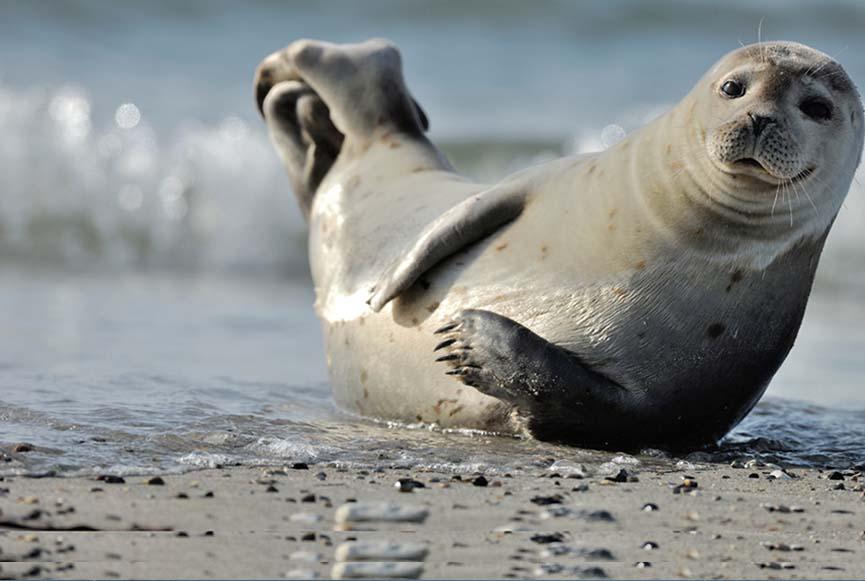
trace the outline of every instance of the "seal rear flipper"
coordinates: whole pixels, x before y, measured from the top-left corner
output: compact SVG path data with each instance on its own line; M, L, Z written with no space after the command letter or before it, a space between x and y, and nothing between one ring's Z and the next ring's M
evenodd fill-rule
M262 112L267 120L270 136L284 164L303 215L308 218L315 192L340 152L344 137L331 122L327 105L308 85L300 81L282 81L269 88L261 103Z
M258 108L267 123L272 140L284 163L303 214L307 218L317 189L338 158L347 137L362 142L367 141L372 133L381 127L417 136L429 129L428 116L404 86L399 51L387 41L374 40L355 45L342 45L310 40L300 40L264 59L257 69L254 81L254 92Z
M508 183L477 194L454 206L428 225L410 247L376 283L367 302L374 311L378 312L388 303L410 287L422 275L443 260L491 234L520 215L524 207L526 199L526 187Z
M633 396L627 389L589 368L573 353L551 343L509 318L484 310L465 310L456 320L435 332L443 338L436 348L437 361L448 364L448 373L485 394L513 404L527 420L529 431L539 439L586 445L610 445L619 440L610 431L617 430L622 434L632 430L627 419L632 408Z

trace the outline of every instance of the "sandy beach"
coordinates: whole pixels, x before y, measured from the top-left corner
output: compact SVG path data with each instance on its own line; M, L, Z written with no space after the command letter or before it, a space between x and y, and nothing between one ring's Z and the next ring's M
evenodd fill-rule
M812 470L780 470L773 466L735 468L717 465L637 472L631 467L611 477L583 475L578 467L563 473L540 468L517 474L457 474L443 472L344 468L303 464L281 468L224 468L177 475L91 478L6 478L0 485L0 543L3 578L280 578L348 576L365 574L354 565L337 564L337 559L382 559L363 542L392 541L391 552L422 544L425 553L388 571L427 578L530 578L534 577L639 578L863 578L865 570L861 555L865 547L865 499L859 473ZM354 522L351 511L375 511L381 502L397 503L415 522Z

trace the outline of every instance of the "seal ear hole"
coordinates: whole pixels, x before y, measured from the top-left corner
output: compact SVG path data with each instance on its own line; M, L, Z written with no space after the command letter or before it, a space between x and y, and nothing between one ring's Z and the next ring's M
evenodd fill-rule
M799 106L800 109L804 114L813 119L821 121L825 121L831 119L832 115L832 105L824 99L820 98L809 98L802 101Z
M720 90L721 94L730 99L742 97L745 93L745 85L735 80L728 80L721 85Z

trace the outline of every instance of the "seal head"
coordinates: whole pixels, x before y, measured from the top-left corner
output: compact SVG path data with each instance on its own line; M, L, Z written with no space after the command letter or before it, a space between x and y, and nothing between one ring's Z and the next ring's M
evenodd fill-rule
M815 210L825 219L813 221L817 230L823 230L837 211L847 191L847 185L837 181L852 175L861 160L863 136L862 106L858 91L842 67L826 54L798 43L776 42L748 46L732 52L719 61L696 87L698 116L704 122L705 148L709 160L730 182L735 181L735 189L744 199L776 205L778 191L789 190L795 199L789 203ZM790 207L791 218L798 207Z

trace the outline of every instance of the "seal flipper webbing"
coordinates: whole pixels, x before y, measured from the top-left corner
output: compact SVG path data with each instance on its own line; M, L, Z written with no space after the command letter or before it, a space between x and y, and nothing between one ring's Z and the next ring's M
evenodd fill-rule
M609 422L619 414L622 424L622 436L637 426L629 422L634 397L630 391L585 365L576 354L549 342L513 320L487 310L465 310L455 320L436 331L443 339L436 347L437 361L446 363L450 369L446 373L483 393L512 404L528 421L529 431L539 439L579 443L586 446L599 439L597 435L610 433Z

